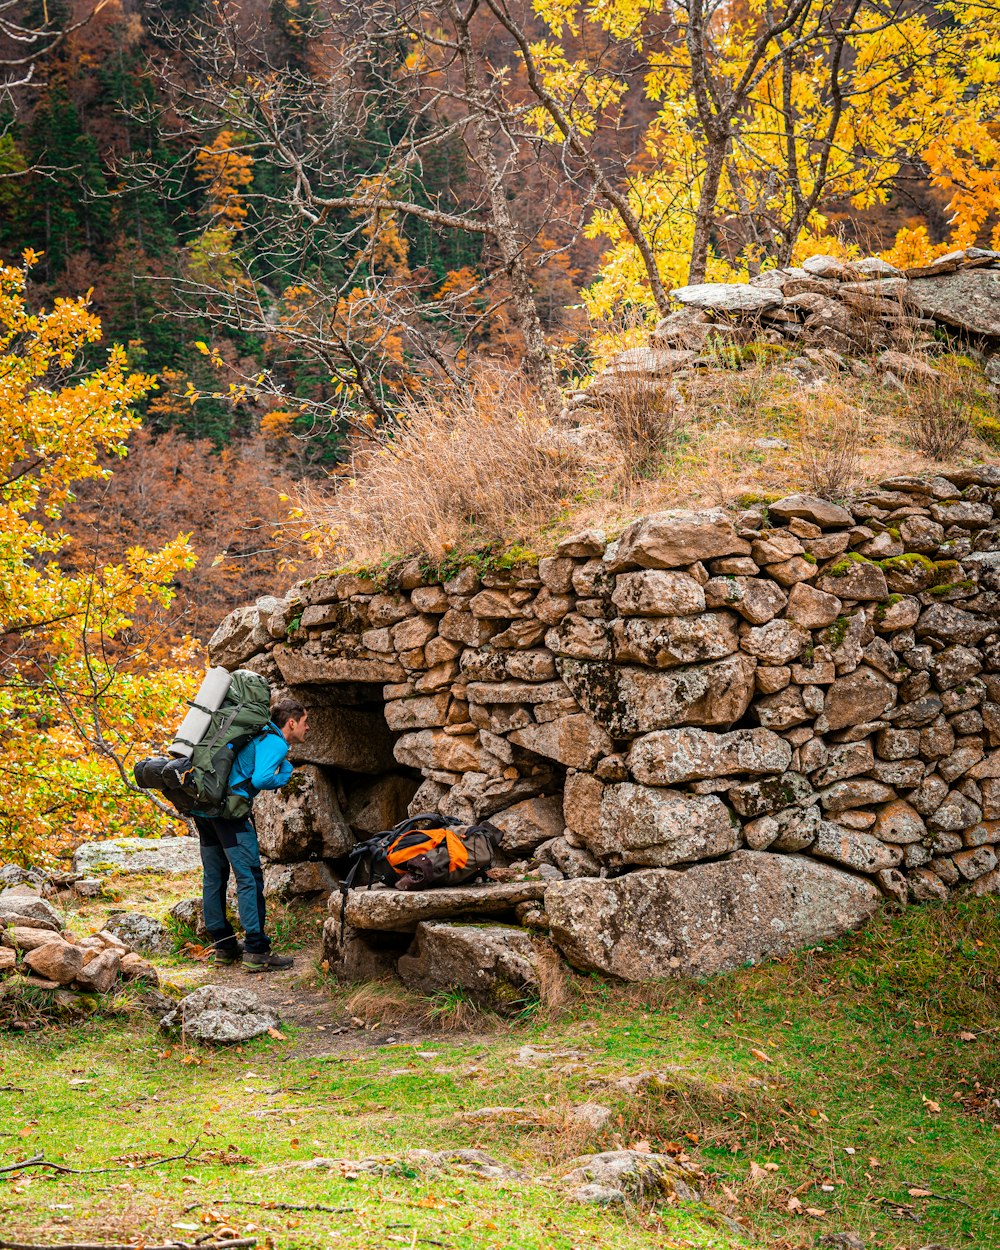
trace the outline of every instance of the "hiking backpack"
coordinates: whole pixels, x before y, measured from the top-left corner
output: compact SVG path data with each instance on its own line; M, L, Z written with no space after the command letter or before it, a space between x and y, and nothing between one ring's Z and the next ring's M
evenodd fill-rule
M252 804L248 796L229 788L229 778L236 754L256 737L265 732L278 732L270 726L270 687L264 678L248 670L240 669L233 673L228 692L219 708L212 712L209 726L189 757L158 757L138 762L133 769L136 782L142 789L158 789L183 816L195 813L214 818L241 820L250 813Z
M367 868L369 890L376 882L398 889L417 890L464 884L485 877L493 862L494 851L501 841L502 832L487 821L469 826L454 818L435 814L423 814L404 820L392 829L356 845L350 853L351 866L341 883L341 933L343 937L347 895L363 868Z

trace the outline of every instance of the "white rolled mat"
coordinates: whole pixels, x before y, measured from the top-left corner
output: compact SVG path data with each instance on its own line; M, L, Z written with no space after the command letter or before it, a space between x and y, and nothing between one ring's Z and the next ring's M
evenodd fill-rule
M232 674L226 669L220 666L209 670L196 695L168 750L169 754L176 756L191 756L194 745L199 742L209 727L212 713L222 705L230 686Z

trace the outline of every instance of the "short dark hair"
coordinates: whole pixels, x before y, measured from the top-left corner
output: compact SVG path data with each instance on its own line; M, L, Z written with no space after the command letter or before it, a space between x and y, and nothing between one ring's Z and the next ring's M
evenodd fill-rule
M277 700L271 707L271 720L281 730L289 720L299 720L308 710L298 701L288 696Z

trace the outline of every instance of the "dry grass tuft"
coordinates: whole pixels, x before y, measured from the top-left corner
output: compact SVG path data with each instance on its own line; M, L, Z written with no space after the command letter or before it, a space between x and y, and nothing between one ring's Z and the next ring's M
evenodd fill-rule
M961 453L969 441L972 434L971 412L979 397L965 376L941 374L939 378L914 380L908 387L910 406L908 417L909 434L914 446L922 453L936 461L949 461Z
M866 439L865 430L867 415L863 409L847 402L835 393L827 391L811 394L807 403L797 399L796 433L793 444L797 447L802 480L811 493L829 499L841 498L862 479L861 459Z
M377 442L356 452L347 475L341 475L333 495L306 505L315 522L328 531L342 561L369 561L391 553L421 552L436 560L472 537L482 546L539 528L592 478L604 472L605 460L597 449L551 422L536 394L520 376L484 368L468 393L455 392L408 403L396 427Z
M622 373L615 396L579 413L580 427L549 419L528 381L497 367L482 370L470 390L412 400L395 428L379 440L360 447L331 490L302 500L312 528L327 537L325 559L334 566L374 566L405 555L422 554L434 563L472 551L526 544L542 554L551 549L553 535L595 525L613 535L635 516L667 508L743 505L798 490L840 499L864 484L898 473L936 472L941 459L996 454L981 438L1000 443L1000 419L980 371L942 363L942 378L900 389L883 385L877 359L851 372L815 362L811 377L789 372L789 350L764 343L729 345L713 367L659 383Z

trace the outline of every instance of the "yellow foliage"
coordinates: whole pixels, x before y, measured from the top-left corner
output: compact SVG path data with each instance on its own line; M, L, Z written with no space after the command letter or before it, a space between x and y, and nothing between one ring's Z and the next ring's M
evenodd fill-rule
M175 574L194 562L184 535L157 551L132 546L111 566L66 570L57 557L68 541L57 525L76 482L110 475L100 456L125 456L128 437L139 423L131 407L151 389L153 378L127 372L123 348L112 347L104 364L85 372L80 357L100 339L101 327L83 299L58 299L50 311L30 312L24 299L28 265L24 268L0 267L0 725L0 774L3 778L3 802L0 806L0 858L50 859L73 840L92 833L163 828L165 818L126 786L123 764L137 748L163 736L163 715L175 705L191 656L185 650L165 672L152 675L140 641L134 642L136 614L153 606L168 607Z
M225 128L216 137L210 146L199 151L195 160L195 175L198 181L208 185L209 207L213 220L220 221L231 228L238 229L247 215L243 192L253 181L253 157L239 149L240 136Z
M889 201L903 164L924 164L934 184L949 193L954 234L944 250L987 240L1000 247L1000 67L1000 16L977 0L951 0L944 21L939 11L910 7L891 11L865 0L846 22L837 91L830 88L834 22L816 0L808 3L796 26L778 29L773 6L730 2L710 8L699 40L716 116L745 77L745 103L730 118L717 194L710 204L719 251L709 253L706 280L733 280L783 257L799 258L815 250L837 250L821 205L844 200L860 211ZM628 174L629 202L652 245L660 277L668 288L687 282L697 213L706 185L707 121L699 109L687 27L691 10L659 0L535 0L535 10L547 27L548 36L531 48L547 86L582 134L616 121L622 96L616 58L603 50L620 42L645 55L645 92L658 109ZM588 235L608 242L599 277L584 295L592 315L609 318L626 303L653 307L647 272L618 214L602 207L590 218ZM924 256L935 250L911 233L902 233L892 253ZM538 133L556 139L547 121L533 113ZM573 53L559 41L573 35ZM590 47L602 49L600 57L586 58Z

